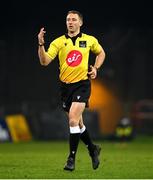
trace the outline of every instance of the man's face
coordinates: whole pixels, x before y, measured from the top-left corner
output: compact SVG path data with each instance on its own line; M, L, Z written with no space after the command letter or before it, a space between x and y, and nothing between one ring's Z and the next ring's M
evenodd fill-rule
M82 22L78 15L76 14L71 13L67 15L66 22L67 27L68 31L69 32L73 32L73 33L81 29L79 28L82 26Z

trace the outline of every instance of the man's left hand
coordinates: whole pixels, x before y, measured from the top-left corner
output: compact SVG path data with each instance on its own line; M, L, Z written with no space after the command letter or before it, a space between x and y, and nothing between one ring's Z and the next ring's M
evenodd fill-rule
M97 68L91 65L90 66L90 71L88 73L91 79L95 79L97 76Z

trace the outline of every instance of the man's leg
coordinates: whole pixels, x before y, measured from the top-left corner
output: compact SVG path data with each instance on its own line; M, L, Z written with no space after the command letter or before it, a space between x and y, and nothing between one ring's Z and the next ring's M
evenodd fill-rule
M94 145L92 142L88 132L83 122L83 117L81 116L79 124L80 128L80 134L81 132L80 137L80 138L84 143L87 147L90 153L91 150L92 151L93 151Z
M79 122L83 112L85 108L85 103L76 102L72 102L72 104L70 108L69 114L68 114L70 130L70 135L69 139L70 151L68 159L66 164L64 168L65 170L69 170L71 171L75 169L75 158L77 150L80 137L80 131Z
M93 144L88 132L83 122L83 117L81 116L79 124L80 128L80 138L84 143L87 147L89 151L90 157L91 155L93 169L97 169L99 165L100 161L99 162L99 157L101 149L101 147L97 145L95 145Z

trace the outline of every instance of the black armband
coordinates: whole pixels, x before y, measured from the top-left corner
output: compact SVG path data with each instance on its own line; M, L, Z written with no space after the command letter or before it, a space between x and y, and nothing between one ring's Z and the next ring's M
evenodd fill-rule
M97 71L98 73L100 69L96 67L95 67Z
M44 46L44 43L42 44L39 43L38 46Z

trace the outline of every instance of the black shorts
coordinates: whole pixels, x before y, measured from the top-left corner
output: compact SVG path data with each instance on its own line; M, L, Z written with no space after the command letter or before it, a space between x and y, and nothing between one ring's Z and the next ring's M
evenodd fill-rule
M71 106L72 102L84 102L86 103L86 107L90 106L88 105L88 101L91 93L91 83L89 79L85 80L84 80L74 83L67 84L62 82L61 83L61 94L62 106L64 110L64 111L69 112L69 110Z

